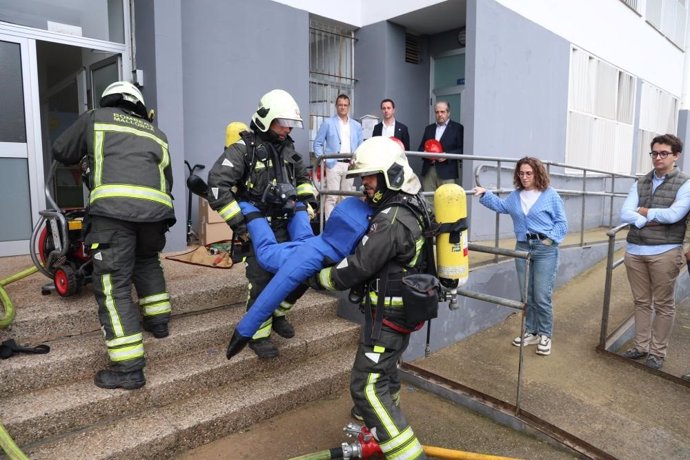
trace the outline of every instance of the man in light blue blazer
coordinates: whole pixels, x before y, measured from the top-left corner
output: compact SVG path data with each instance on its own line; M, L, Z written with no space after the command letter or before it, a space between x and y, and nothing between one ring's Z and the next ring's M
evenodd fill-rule
M349 117L350 99L346 94L340 94L336 99L336 110L337 114L324 120L313 143L314 154L318 158L324 154L345 153L352 153L363 142L363 134L361 124ZM346 159L327 159L326 164L326 189L334 191L353 191L353 179L348 179L346 175L350 161ZM327 195L324 207L325 216L327 220L335 205L345 196Z

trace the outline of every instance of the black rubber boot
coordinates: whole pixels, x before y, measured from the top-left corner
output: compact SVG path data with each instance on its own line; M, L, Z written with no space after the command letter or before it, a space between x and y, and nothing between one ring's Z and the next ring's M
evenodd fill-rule
M362 415L359 412L356 406L353 406L351 410L351 415L355 420L362 421L364 420Z
M227 349L226 355L227 359L230 359L241 351L247 344L251 339L240 335L236 329L232 336Z
M108 369L98 371L94 379L95 385L101 388L109 389L124 388L122 389L132 390L140 388L144 386L146 382L143 370L139 370L130 372L117 372L113 370Z
M272 342L269 338L261 338L263 339L251 340L249 343L249 347L256 353L259 358L264 359L269 359L276 358L279 353L277 348Z
M294 328L288 321L285 316L274 316L272 319L272 329L279 335L284 338L293 338L295 334Z
M168 323L148 324L144 321L143 328L144 330L151 333L154 337L158 339L168 337L169 333Z

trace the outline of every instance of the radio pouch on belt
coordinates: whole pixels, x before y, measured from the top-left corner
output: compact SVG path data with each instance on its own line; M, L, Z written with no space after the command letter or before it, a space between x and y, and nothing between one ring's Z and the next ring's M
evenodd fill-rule
M413 324L417 324L438 317L439 281L435 276L428 274L414 274L402 277L402 298L405 309L405 313L406 321Z
M425 273L412 274L402 278L402 296L405 307L406 320L411 323L419 323L436 318L438 315L438 306L440 295L440 283L437 277L435 261L432 251L434 246L433 242L433 238L430 234L426 234L424 248L426 259Z

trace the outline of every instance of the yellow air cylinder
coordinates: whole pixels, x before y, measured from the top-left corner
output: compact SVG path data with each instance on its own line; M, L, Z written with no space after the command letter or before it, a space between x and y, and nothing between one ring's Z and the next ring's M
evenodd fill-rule
M250 131L247 125L241 122L236 121L229 123L226 127L226 135L225 146L226 148L238 141L240 138L240 133L243 131Z
M469 262L467 229L460 233L459 241L451 242L451 233L443 232L436 236L437 276L446 287L462 286L467 282L469 274ZM436 221L440 224L453 224L467 217L467 201L464 189L456 184L443 184L436 191L434 195L434 206Z

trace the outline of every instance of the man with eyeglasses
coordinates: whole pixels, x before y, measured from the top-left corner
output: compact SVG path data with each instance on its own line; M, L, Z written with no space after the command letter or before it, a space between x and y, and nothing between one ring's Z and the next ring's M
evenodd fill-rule
M622 222L631 224L628 234L624 262L634 301L635 335L634 346L623 353L624 357L635 360L646 358L645 364L652 369L662 369L675 316L675 302L674 293L675 283L681 269L686 262L683 249L684 238L686 231L686 218L690 209L690 176L675 166L682 151L682 141L671 133L653 138L650 155L654 169L633 184L620 212Z

